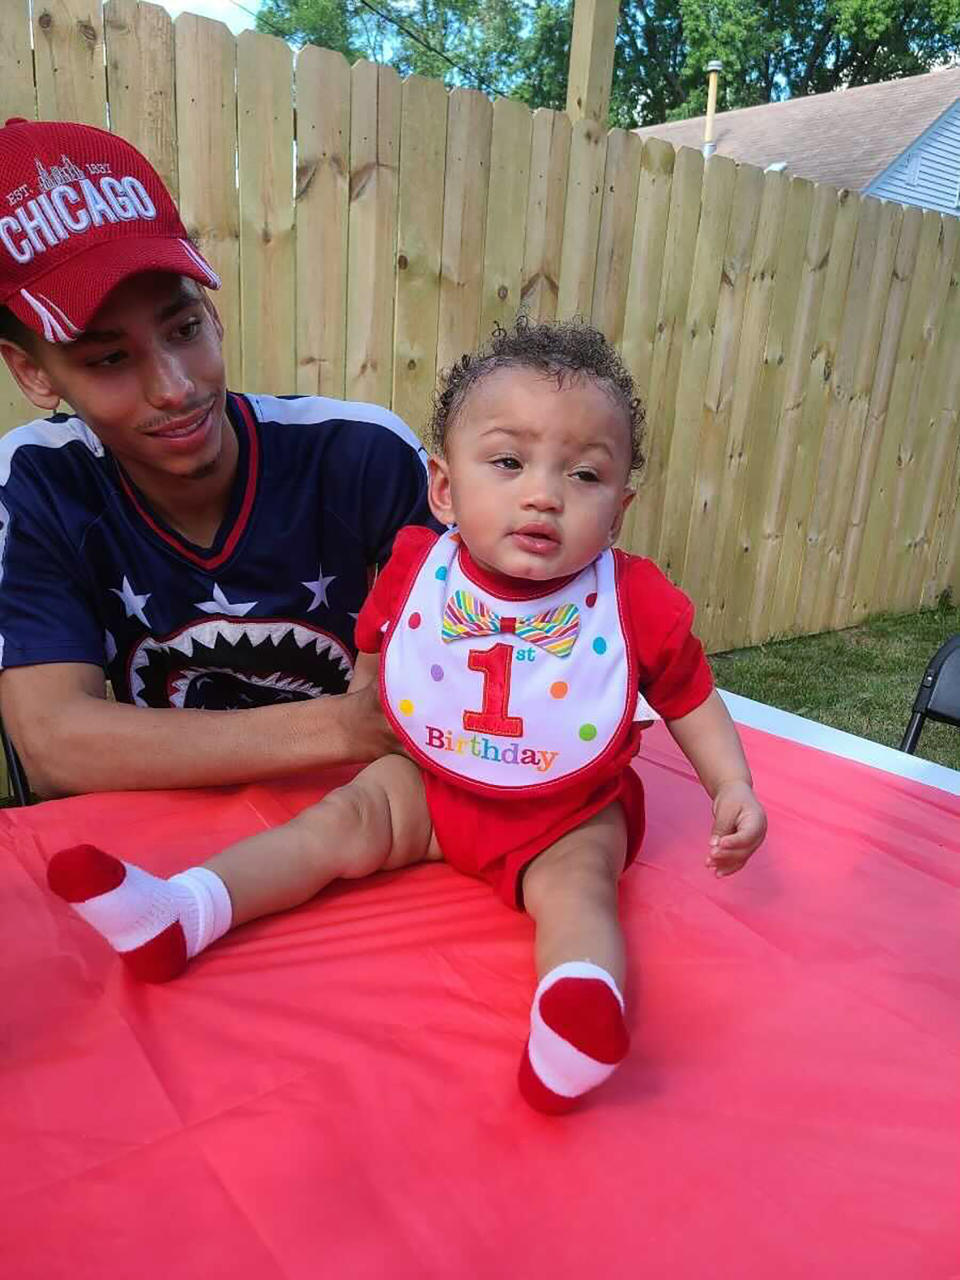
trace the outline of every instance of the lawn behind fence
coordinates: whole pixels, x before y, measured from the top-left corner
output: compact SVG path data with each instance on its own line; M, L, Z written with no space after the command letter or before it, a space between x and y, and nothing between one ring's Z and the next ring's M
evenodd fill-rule
M862 625L840 631L781 641L710 656L718 687L898 749L925 666L947 636L960 632L960 609L944 598L936 609L908 615L881 615ZM960 729L928 722L923 730L915 755L960 770Z

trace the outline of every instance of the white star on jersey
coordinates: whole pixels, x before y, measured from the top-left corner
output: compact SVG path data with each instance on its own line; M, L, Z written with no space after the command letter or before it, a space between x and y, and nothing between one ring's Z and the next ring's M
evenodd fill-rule
M121 589L111 588L111 592L119 597L123 604L126 617L135 617L147 627L150 625L144 611L144 607L149 599L151 593L137 594L126 576L124 576Z
M256 606L257 601L238 603L229 603L218 584L214 583L211 600L197 603L195 607L207 613L214 614L220 613L230 616L243 616Z
M314 611L321 603L328 607L327 588L335 579L336 575L323 576L322 566L318 564L318 577L316 581L301 583L313 593L313 598L306 612Z

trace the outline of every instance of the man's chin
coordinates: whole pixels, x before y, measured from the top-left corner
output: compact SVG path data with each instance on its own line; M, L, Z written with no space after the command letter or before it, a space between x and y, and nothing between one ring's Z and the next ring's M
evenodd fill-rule
M184 478L188 480L192 480L197 481L206 479L215 473L219 465L221 457L221 453L219 451L215 457L200 463L185 473Z

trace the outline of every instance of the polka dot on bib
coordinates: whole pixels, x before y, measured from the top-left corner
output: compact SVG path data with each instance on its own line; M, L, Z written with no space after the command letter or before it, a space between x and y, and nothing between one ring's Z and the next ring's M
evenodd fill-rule
M592 646L595 653L601 655L605 653L607 649L607 642L604 637L598 636L593 641Z
M597 592L590 592L585 599L585 604L587 608L592 608L596 605L597 597Z
M422 618L419 612L413 612L408 619L408 626L412 629L417 629L421 624Z
M398 708L401 714L408 716L412 715L414 710L414 703L409 699L401 699L398 703Z
M439 566L435 572L435 577L437 580L444 581L447 577L447 566Z
M555 699L562 699L567 695L569 688L567 683L563 681L558 681L551 684L549 691L551 696Z
M442 681L444 677L444 672L442 667L437 664L431 665L430 674L432 679L436 682Z
M591 741L597 736L597 728L592 724L586 723L581 725L578 732L580 738L584 741Z

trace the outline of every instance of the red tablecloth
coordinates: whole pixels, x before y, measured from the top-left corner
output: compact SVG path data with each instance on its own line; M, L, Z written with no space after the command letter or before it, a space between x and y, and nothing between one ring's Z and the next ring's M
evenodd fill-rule
M306 784L195 793L92 796L0 815L0 1272L11 1280L377 1277L669 1277L673 1280L945 1280L960 1273L958 1195L960 799L751 730L743 733L772 826L767 845L743 874L720 882L704 870L710 808L689 768L658 726L639 766L648 786L649 835L639 863L623 878L622 904L631 950L629 1009L634 1052L615 1078L582 1112L555 1120L528 1111L513 1085L533 984L530 921L505 909L487 888L434 864L334 890L295 912L239 930L201 957L184 977L164 988L134 985L106 947L44 889L44 863L60 845L86 838L167 874L203 858L230 840L292 812L318 791Z

